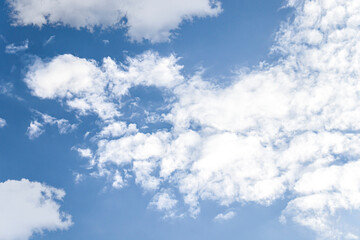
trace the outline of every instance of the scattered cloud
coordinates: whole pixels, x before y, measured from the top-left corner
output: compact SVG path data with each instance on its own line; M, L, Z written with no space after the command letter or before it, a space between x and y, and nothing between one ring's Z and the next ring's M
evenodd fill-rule
M79 173L76 173L75 176L75 180L74 180L76 184L78 184L83 181L84 177L84 175Z
M149 208L154 208L159 211L164 212L165 214L164 218L172 218L177 217L176 212L176 206L178 202L173 194L168 190L164 190L164 191L157 193L153 198L149 204Z
M126 64L116 64L111 58L105 58L101 66L93 60L82 59L71 55L61 55L48 62L37 60L30 68L25 80L34 95L41 98L56 99L83 114L96 113L101 121L93 159L94 167L100 173L112 176L114 180L114 187L122 188L123 172L134 175L136 183L148 191L156 191L152 205L164 210L171 209L180 202L164 189L170 188L183 196L183 201L189 208L189 215L196 217L200 210L200 200L213 200L224 206L248 202L269 205L286 194L290 199L282 214L281 220L290 219L317 232L325 239L356 238L358 233L342 225L335 224L339 219L346 223L346 216L341 212L360 210L359 172L360 136L359 78L360 40L360 3L356 0L341 1L301 0L289 2L289 6L295 7L294 19L282 24L272 50L283 55L279 60L271 64L262 64L245 73L237 73L232 83L224 88L204 79L201 73L188 77L183 77L176 56L162 57L152 51L127 60ZM142 128L129 132L131 122L120 121L122 100L130 88L137 85L157 87L165 93L164 109L169 110L161 116L172 128L142 132Z
M199 0L195 1L187 0L141 0L137 1L119 0L94 0L85 2L81 0L69 0L58 2L50 0L43 1L40 5L37 0L6 0L12 12L10 16L14 19L13 25L34 25L40 27L46 24L61 24L79 29L86 28L91 30L95 27L105 28L110 27L114 28L123 27L127 28L127 33L131 40L140 41L146 39L152 42L157 42L168 41L171 36L171 31L177 29L184 20L190 21L195 17L211 17L216 16L222 11L220 2L213 0Z
M86 158L91 158L93 157L93 153L92 153L91 149L87 148L85 149L79 148L75 149L77 150L81 157Z
M128 57L125 64L118 64L109 57L103 59L103 63L100 67L94 60L90 60L79 58L69 54L57 56L49 62L45 62L39 59L34 62L26 76L25 82L32 91L32 94L41 98L65 100L65 102L69 108L77 110L79 114L84 115L91 113L96 113L100 118L110 120L122 115L119 111L120 105L118 100L128 93L129 88L138 85L164 87L171 87L180 83L183 79L179 72L181 67L174 64L178 59L172 55L166 58L161 58L157 53L151 52L147 52L139 56L132 58Z
M0 34L0 39L5 43L7 43L7 40L4 35Z
M48 124L52 126L53 125L57 126L58 129L60 134L66 134L72 131L77 127L76 124L70 124L68 120L64 119L57 119L47 114L44 114L39 112L37 113L41 116L43 124Z
M216 216L215 216L214 220L217 221L224 221L232 219L236 214L235 212L231 211L228 212L224 214L225 213L221 213Z
M345 237L345 239L355 239L353 240L359 239L359 237L351 233L348 233Z
M11 93L13 89L13 84L11 83L0 83L0 94L8 95L12 95Z
M111 138L109 137L115 138L128 134L137 133L138 131L136 124L131 124L127 125L126 122L116 121L118 122L113 122L106 126L102 128L103 129L99 132L98 136L102 138Z
M12 54L13 54L23 51L27 50L28 48L29 41L27 40L26 39L23 43L23 45L16 45L13 43L6 45L5 49L5 53Z
M37 138L45 132L44 127L46 125L54 126L55 125L57 127L60 134L66 134L76 129L77 125L75 124L70 124L68 120L64 119L57 119L47 114L44 114L40 112L36 111L33 112L38 116L40 117L35 120L31 121L31 122L27 130L27 134L30 140Z
M64 198L65 194L63 190L54 188L37 182L33 182L23 179L19 181L15 180L10 180L0 183L0 239L12 240L21 239L28 239L35 234L40 234L45 231L66 230L73 224L70 215L61 211L59 202Z
M0 118L0 128L2 128L6 126L7 124L6 120L2 118Z
M43 124L35 120L33 121L31 121L26 133L31 141L36 138L37 138L44 133Z
M120 189L127 185L126 181L119 172L120 171L116 171L113 177L113 181L112 186L117 189Z

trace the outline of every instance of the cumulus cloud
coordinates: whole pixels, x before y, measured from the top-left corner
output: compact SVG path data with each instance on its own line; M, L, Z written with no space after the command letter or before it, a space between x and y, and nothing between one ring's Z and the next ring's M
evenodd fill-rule
M35 120L36 121L31 121L26 133L28 135L29 139L33 140L33 139L37 138L44 133L43 124Z
M344 209L352 211L359 210L360 206L360 178L358 173L360 168L360 161L353 161L342 165L336 165L323 167L319 168L312 172L305 173L295 185L294 189L298 197L291 201L283 212L283 216L290 215L293 220L314 230L321 232L322 236L330 238L334 236L342 236L348 239L356 239L357 236L350 232L344 233L337 227L340 225L345 225L346 220L342 215L340 210Z
M61 211L59 202L64 198L65 194L63 190L54 188L37 182L33 182L23 179L19 181L15 180L10 180L0 183L0 239L9 240L28 239L36 233L40 234L46 231L65 230L69 228L72 224L71 216L68 214Z
M70 124L68 120L64 119L57 119L47 114L44 114L40 112L36 111L34 111L35 113L39 118L30 122L30 124L27 130L27 134L29 138L30 139L34 139L38 137L44 133L45 132L44 127L44 126L48 125L57 127L60 134L65 134L72 131L76 128L76 124Z
M109 27L126 27L128 35L131 40L139 41L146 39L155 42L168 41L171 35L171 31L177 29L180 24L186 20L190 21L195 17L201 17L216 16L222 11L220 2L213 0L198 0L194 1L190 0L139 0L135 1L125 0L90 0L86 1L80 0L65 0L61 1L47 0L40 3L36 0L6 0L11 10L11 15L14 20L14 25L35 25L40 27L46 24L59 24L76 28L87 28L91 30L95 27L100 27L104 28Z
M76 149L80 155L81 157L86 158L91 158L93 157L93 153L92 153L91 149L87 148L83 149L81 148L77 148L79 149Z
M38 113L42 119L43 124L54 125L57 127L60 134L65 134L69 132L74 130L76 128L76 124L70 124L68 120L64 119L58 119L47 114L45 114L38 112Z
M0 128L2 128L6 126L7 124L6 120L2 118L0 118Z
M26 39L23 43L23 45L15 45L14 43L8 44L10 45L6 45L5 50L6 53L11 54L15 54L15 53L27 50L28 48L29 41L27 40Z
M216 216L215 216L214 220L217 221L224 221L232 219L236 214L235 212L231 211L228 212L224 214L225 213L221 213Z
M102 128L102 129L98 135L99 137L106 138L112 137L114 138L122 136L126 134L129 134L138 132L138 130L136 126L136 124L131 124L127 125L126 122L118 121L117 122L113 122L106 126Z
M30 69L25 80L35 96L64 101L68 106L85 114L89 112L96 113L102 121L104 127L99 131L93 161L99 172L113 176L115 181L120 183L121 169L134 174L135 182L147 190L161 194L170 186L183 196L183 201L189 208L189 214L195 217L200 211L199 200L213 200L225 206L237 203L253 202L268 205L285 196L291 199L282 214L282 220L289 218L300 224L311 228L327 239L356 238L356 232L343 225L335 224L334 219L348 220L341 213L347 210L359 210L359 180L357 176L360 152L360 106L360 70L358 66L360 55L360 2L356 0L312 0L292 0L287 3L295 8L294 19L282 24L271 52L280 52L282 57L277 62L262 64L247 73L239 73L228 87L222 87L205 80L200 73L185 78L180 74L181 67L174 56L164 57L151 53L128 59L127 65L117 64L107 57L101 67L92 60L81 59L70 55L58 56L49 62L37 61ZM121 113L121 98L132 87L137 85L154 86L171 94L164 102L164 108L169 110L163 114L163 120L170 124L171 128L143 132L139 130L129 131L131 123L117 120Z
M166 58L162 58L155 53L151 52L147 52L139 56L133 58L127 57L126 64L118 64L109 57L103 59L102 67L93 60L82 59L69 54L57 56L49 62L45 62L39 59L31 66L26 76L25 82L32 91L33 95L43 98L64 100L68 107L76 110L83 115L90 113L96 113L100 118L109 120L120 116L119 107L119 99L128 93L129 88L138 85L164 87L172 87L180 83L183 79L179 72L181 67L175 64L177 58L172 55Z
M165 214L164 218L172 218L176 217L176 213L175 209L178 202L173 195L169 190L164 190L164 191L157 193L153 198L149 204L149 207L155 209L159 211L165 212Z

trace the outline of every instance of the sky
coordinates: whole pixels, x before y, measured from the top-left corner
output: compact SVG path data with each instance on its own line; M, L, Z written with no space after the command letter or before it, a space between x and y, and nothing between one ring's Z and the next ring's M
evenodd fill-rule
M356 0L138 0L134 1L124 0L3 0L0 7L0 240L57 239L160 240L177 239L236 240L240 239L265 240L359 239L360 201L360 67L360 2Z

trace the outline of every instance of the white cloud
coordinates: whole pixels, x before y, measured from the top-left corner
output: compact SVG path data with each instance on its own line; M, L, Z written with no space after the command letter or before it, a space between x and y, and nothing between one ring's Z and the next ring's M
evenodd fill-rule
M176 212L176 206L178 202L175 198L175 196L168 190L163 190L163 191L156 194L153 198L149 204L149 207L165 213L164 218L172 218L177 217Z
M6 120L2 118L0 118L0 128L2 128L6 126L7 124Z
M40 112L36 111L34 111L40 118L40 120L38 119L31 121L30 125L27 130L27 134L29 138L30 139L34 139L38 137L44 133L45 131L44 129L45 125L49 125L53 126L53 125L57 126L58 129L60 134L65 134L72 131L76 128L76 124L70 124L68 120L64 119L57 119L47 114L44 114Z
M29 239L34 234L46 231L65 230L69 228L72 224L71 216L61 211L59 203L64 197L65 193L63 190L54 188L37 182L31 182L25 179L19 180L21 181L10 180L0 183L0 239L7 240Z
M64 119L57 119L47 114L45 114L38 112L38 113L42 119L43 124L55 125L58 129L60 134L65 134L75 129L76 127L76 125L74 124L70 124L68 120Z
M345 239L359 239L359 237L351 233L347 233L349 234L346 234Z
M293 220L301 224L309 227L319 232L324 236L330 238L334 236L342 236L343 238L354 239L355 235L338 228L339 222L343 225L347 221L341 214L341 209L350 210L356 210L360 209L360 177L358 173L360 169L360 161L357 160L343 165L336 165L319 168L314 171L305 173L295 184L294 189L298 197L289 202L284 214L292 216Z
M54 99L64 99L66 103L70 108L78 110L80 114L95 113L103 119L111 119L122 115L118 109L122 106L118 103L120 98L128 93L128 89L133 86L138 85L164 87L171 87L180 83L184 79L179 73L181 67L174 63L178 60L172 55L166 58L159 57L157 53L147 52L134 58L127 58L126 65L122 64L117 65L111 58L104 58L102 66L99 66L95 61L83 59L68 54L59 56L48 62L44 62L39 59L31 66L25 80L31 90L33 95L43 98Z
M155 42L167 41L171 35L171 31L177 29L180 24L185 20L190 21L195 17L217 16L222 10L219 2L215 0L198 0L194 1L190 0L139 0L135 1L125 0L90 0L86 1L80 0L64 0L59 2L51 0L45 0L40 3L36 0L7 0L12 12L11 16L14 20L14 25L35 25L40 27L46 24L60 24L77 28L87 28L91 30L97 26L104 28L109 27L126 27L130 39L138 41L145 39Z
M36 121L31 121L31 122L28 128L27 129L27 134L29 138L30 139L32 140L38 137L42 134L44 133L43 125L37 121L35 120Z
M226 213L225 214L221 213L216 216L215 216L214 220L217 221L224 221L232 219L236 214L235 212L231 211L230 211Z
M230 86L220 87L203 79L200 73L188 79L182 77L175 57L162 58L152 52L128 60L128 65L123 69L119 67L108 57L101 68L92 60L81 59L68 55L59 56L48 63L37 61L27 75L26 81L35 96L63 100L71 107L81 111L97 113L105 126L100 132L94 161L100 172L116 176L116 171L124 169L135 176L135 181L145 189L161 193L163 186L171 186L181 193L192 217L200 212L199 200L213 200L222 205L251 202L267 205L289 193L290 200L281 219L290 218L302 225L309 227L328 239L356 235L350 227L333 223L342 212L348 210L360 210L359 199L360 193L357 174L360 161L360 106L360 70L358 66L360 55L360 2L356 0L301 0L288 2L295 7L294 20L282 24L272 51L280 51L283 55L276 63L263 64L247 73L238 73ZM128 89L136 85L155 86L173 94L164 104L164 109L170 109L163 119L173 126L169 131L157 130L147 133L139 131L128 132L129 123L117 121L116 116L121 115L119 102ZM111 111L102 111L94 102L108 104ZM61 66L68 70L66 75L62 75ZM340 216L343 222L347 222L346 216Z
M87 148L83 149L81 148L77 148L79 149L76 149L80 155L82 157L87 158L91 158L93 157L93 153L92 153L91 149Z
M16 45L12 43L10 44L5 47L5 52L9 54L14 54L18 52L27 50L28 48L29 41L27 40L26 39L23 43L23 45Z
M76 184L80 183L82 180L83 182L84 176L85 175L78 173L76 173L75 176L75 180L74 180Z
M115 171L117 172L114 175L113 182L112 186L117 189L119 189L123 188L126 184L126 182L120 174L119 171Z
M113 122L106 126L102 128L101 132L98 135L98 136L103 138L105 137L110 138L108 137L112 137L114 138L122 136L126 134L137 133L138 131L136 124L131 124L127 125L126 122L122 122L121 121L117 122Z

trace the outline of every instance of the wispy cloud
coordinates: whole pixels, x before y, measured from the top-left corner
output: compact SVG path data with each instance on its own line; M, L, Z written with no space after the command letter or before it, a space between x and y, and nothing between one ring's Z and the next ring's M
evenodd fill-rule
M225 213L222 213L218 214L214 219L216 221L224 221L232 219L236 214L234 213L236 212L230 211L224 214Z
M2 128L6 126L7 124L6 120L2 118L0 118L0 128Z
M23 43L23 45L16 45L13 43L10 44L5 47L5 52L9 54L15 54L15 53L27 50L28 48L29 41L27 40L26 39Z
M50 36L43 44L45 46L53 42L54 41L56 36L54 35Z
M47 114L43 114L43 113L37 111L33 111L37 117L36 116L36 120L31 121L26 133L31 140L36 138L43 134L45 131L44 127L47 125L54 126L58 128L60 134L65 134L70 132L74 130L77 126L76 124L70 124L68 120L64 119L58 119Z
M43 124L35 120L33 122L32 120L28 128L26 133L28 136L30 140L37 138L44 133Z

